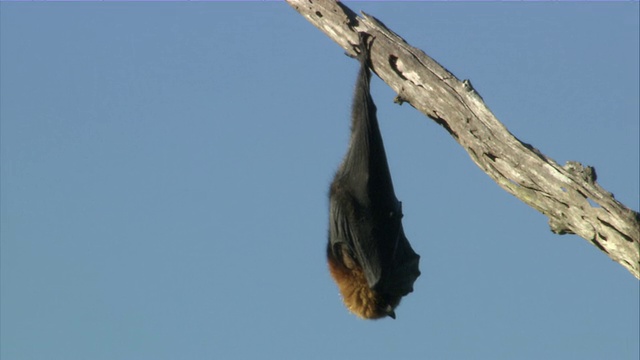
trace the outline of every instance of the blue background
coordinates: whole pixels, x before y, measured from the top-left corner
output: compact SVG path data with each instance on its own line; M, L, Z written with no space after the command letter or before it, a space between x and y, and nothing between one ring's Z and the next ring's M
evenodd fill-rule
M394 93L375 77L372 85L397 195L404 202L404 230L421 259L422 276L397 310L398 320L362 321L346 311L325 265L329 184L348 143L350 104L358 63L285 3L1 3L1 359L639 359L639 280L582 238L551 234L545 217L496 186L442 128L410 107L392 104ZM639 210L639 3L355 3L347 5L371 14L461 78L469 78L497 117L518 137L562 164L572 159L597 168L599 183L625 205Z

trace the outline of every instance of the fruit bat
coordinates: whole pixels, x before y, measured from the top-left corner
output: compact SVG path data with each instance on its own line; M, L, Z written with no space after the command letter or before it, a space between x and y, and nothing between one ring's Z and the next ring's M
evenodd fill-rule
M370 36L360 32L357 58L361 64L356 83L351 116L351 135L349 147L330 187L329 236L327 255L330 273L338 286L346 307L361 318L376 319L388 316L395 319L395 310L402 297L413 291L413 285L419 274L419 255L414 252L404 233L401 221L403 216L401 204L396 198L376 115L376 107L370 94Z

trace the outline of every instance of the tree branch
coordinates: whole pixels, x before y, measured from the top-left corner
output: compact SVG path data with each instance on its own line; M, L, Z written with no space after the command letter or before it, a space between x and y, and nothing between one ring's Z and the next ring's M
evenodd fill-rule
M422 51L409 45L400 37L376 19L363 13L362 18L345 6L332 0L286 0L292 7L349 53L354 54L354 47L358 42L358 32L366 32L375 36L371 51L373 71L398 94L397 102L407 102L442 126L465 149L476 164L505 190L548 217L551 231L557 234L576 234L590 242L640 279L640 215L614 199L613 195L597 185L595 169L570 161L561 166L532 146L518 140L496 119L468 80L461 81Z

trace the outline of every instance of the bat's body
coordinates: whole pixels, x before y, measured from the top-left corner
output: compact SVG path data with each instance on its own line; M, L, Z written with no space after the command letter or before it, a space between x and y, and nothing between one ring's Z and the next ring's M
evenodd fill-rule
M369 45L365 36L361 34L358 58L361 64L357 80L352 109L351 139L347 153L335 176L330 188L330 212L329 241L327 249L328 262L331 274L338 285L345 304L350 311L363 318L374 319L388 316L395 318L394 310L402 297L413 291L413 284L420 274L418 266L419 256L413 250L404 234L401 222L402 216L401 204L396 198L376 115L376 107L370 95Z

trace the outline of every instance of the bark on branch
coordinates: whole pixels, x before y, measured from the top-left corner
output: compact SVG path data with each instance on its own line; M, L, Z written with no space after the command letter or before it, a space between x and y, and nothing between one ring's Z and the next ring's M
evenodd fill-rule
M349 53L354 54L354 47L358 42L358 32L366 32L375 36L371 51L373 71L398 94L397 102L407 102L442 126L465 149L476 164L505 190L548 217L551 231L557 234L575 234L587 240L640 279L640 215L614 199L613 195L598 185L595 169L572 160L561 166L532 146L517 139L496 119L468 80L461 81L422 51L413 47L375 18L365 14L359 16L344 5L333 0L286 0L292 7Z

